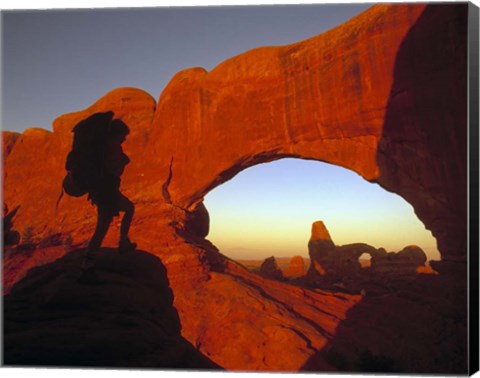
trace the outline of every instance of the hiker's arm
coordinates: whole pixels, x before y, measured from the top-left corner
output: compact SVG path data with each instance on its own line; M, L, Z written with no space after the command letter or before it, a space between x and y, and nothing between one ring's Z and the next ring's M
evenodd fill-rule
M106 156L105 161L105 170L109 173L115 176L121 176L123 173L125 167L130 161L128 157L124 154L122 150L121 150Z

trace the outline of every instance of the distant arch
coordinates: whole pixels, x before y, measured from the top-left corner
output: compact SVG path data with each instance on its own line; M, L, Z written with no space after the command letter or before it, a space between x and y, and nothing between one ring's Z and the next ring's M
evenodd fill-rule
M369 253L362 253L364 254L360 255L359 260L362 269L363 268L370 268L372 265L371 261L372 257L373 256Z

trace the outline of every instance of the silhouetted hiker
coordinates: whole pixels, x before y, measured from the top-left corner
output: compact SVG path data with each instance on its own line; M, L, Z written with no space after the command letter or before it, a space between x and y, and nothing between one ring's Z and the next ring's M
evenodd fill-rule
M120 230L119 252L124 252L136 249L136 244L130 241L128 235L134 212L134 205L127 197L120 192L120 178L126 166L130 160L123 150L122 145L129 133L129 128L124 122L118 119L113 119L113 111L103 113L96 113L78 123L73 129L74 135L72 150L67 157L66 168L68 172L63 182L63 190L71 196L79 197L88 193L88 198L97 208L97 222L95 231L87 247L82 268L87 271L92 271L94 264L93 254L99 249L112 221L113 217L118 216L120 212L124 212ZM58 200L57 206L63 194L63 191Z
M88 198L97 208L97 224L93 235L88 245L85 258L84 267L88 268L93 265L92 256L95 251L99 250L113 218L119 215L119 212L124 212L120 228L119 252L124 252L136 249L136 244L131 242L128 235L131 223L134 213L134 204L124 195L120 191L120 178L124 171L125 167L130 161L128 157L124 152L122 148L122 144L129 133L129 129L125 123L120 120L116 119L110 123L104 150L104 155L102 163L102 173L98 185L89 192Z

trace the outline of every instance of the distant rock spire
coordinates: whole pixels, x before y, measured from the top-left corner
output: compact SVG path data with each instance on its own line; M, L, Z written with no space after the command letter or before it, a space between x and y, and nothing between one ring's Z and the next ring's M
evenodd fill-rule
M319 220L320 221L316 221L312 224L311 235L310 241L321 240L325 240L332 241L331 237L323 221Z

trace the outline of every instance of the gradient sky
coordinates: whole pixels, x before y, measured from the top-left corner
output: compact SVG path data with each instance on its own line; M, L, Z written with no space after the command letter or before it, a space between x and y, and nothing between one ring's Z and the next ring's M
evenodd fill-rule
M181 69L198 66L210 70L227 58L260 46L283 45L309 38L342 23L371 6L364 4L329 4L317 5L120 9L65 11L6 11L2 13L2 129L21 132L30 126L51 129L51 122L60 115L86 108L111 89L128 86L136 87L149 92L156 100L173 75ZM235 258L306 255L311 223L319 219L324 220L335 242L340 245L360 241L397 251L409 244L417 244L427 252L430 258L438 258L435 241L414 214L412 208L399 197L363 180L358 175L342 168L316 162L287 159L250 168L210 193L205 200L211 219L211 231L209 238L226 254Z
M4 129L20 131L30 127L40 127L50 129L52 121L59 115L85 108L111 89L127 86L137 87L148 92L156 99L173 75L180 70L191 67L200 66L210 70L226 59L250 49L260 46L289 44L314 36L343 22L369 7L365 4L329 5L223 7L168 8L62 11L4 11L3 16L3 70L2 125Z
M223 252L233 258L251 259L259 256L263 258L271 256L282 257L297 255L308 256L307 244L310 237L311 225L315 220L323 220L335 244L340 245L362 242L396 252L408 245L415 244L421 247L426 253L429 259L439 259L436 241L414 214L413 207L399 196L386 191L376 184L369 183L356 173L340 167L320 162L295 159L284 159L277 161L259 165L249 168L215 189L206 196L205 204L211 214L211 230L208 238Z

